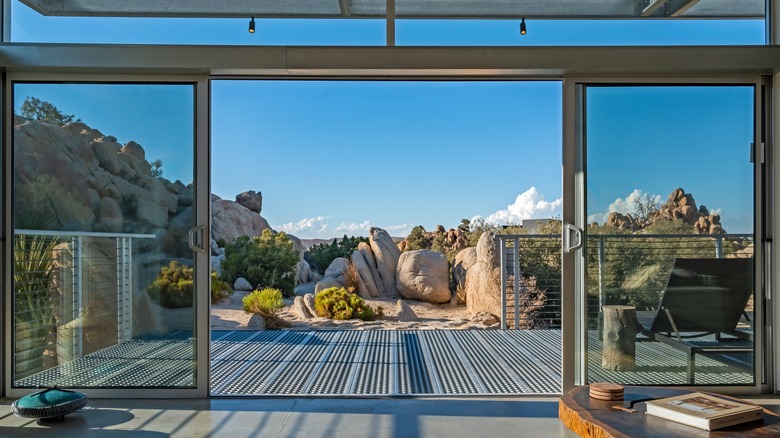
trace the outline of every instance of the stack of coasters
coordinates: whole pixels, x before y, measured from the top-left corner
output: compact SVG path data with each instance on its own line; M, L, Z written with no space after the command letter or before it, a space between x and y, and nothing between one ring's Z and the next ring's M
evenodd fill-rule
M615 401L623 400L624 396L624 387L617 384L605 382L599 382L590 384L589 393L590 397L598 400Z
M13 403L12 408L13 413L18 416L28 418L47 419L62 418L63 416L76 411L87 405L87 396L83 393L74 391L64 390L53 387L23 397Z

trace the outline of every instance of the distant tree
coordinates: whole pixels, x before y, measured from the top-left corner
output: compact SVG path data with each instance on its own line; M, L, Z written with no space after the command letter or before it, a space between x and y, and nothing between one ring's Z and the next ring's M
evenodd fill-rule
M332 262L339 257L350 258L353 252L361 242L368 242L368 238L355 236L349 237L345 234L342 239L334 239L329 243L323 243L312 246L304 252L304 258L309 264L312 269L323 274Z
M163 171L162 167L164 162L160 159L156 159L150 163L151 165L151 176L155 177L159 177L163 176Z
M409 251L427 249L431 249L432 239L426 235L426 231L423 226L419 225L413 228L409 235L405 239L407 243L406 250Z
M645 193L638 198L634 200L634 204L637 218L639 219L640 223L644 224L658 211L660 206L658 202L649 195Z
M471 231L471 222L469 219L463 218L457 228L462 232L462 233L467 234Z
M73 122L82 122L71 114L63 114L57 107L50 103L37 98L28 96L23 103L21 107L21 116L31 120L36 120L60 126Z

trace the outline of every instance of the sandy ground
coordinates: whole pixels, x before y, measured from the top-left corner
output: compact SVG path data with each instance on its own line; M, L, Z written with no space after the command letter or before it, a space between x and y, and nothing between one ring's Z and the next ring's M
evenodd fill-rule
M362 329L385 329L389 330L412 329L472 329L489 327L477 320L472 320L471 316L464 305L450 304L435 305L414 300L403 300L417 314L417 320L404 322L398 321L397 299L367 299L366 301L372 308L383 307L384 316L374 321L363 321L357 320L337 321L318 317L306 319L301 318L293 314L290 310L293 300L288 298L285 302L286 306L281 312L281 316L289 325L288 329L307 330ZM249 292L235 291L230 297L217 304L212 305L211 319L211 328L218 330L236 330L247 329L247 325L252 315L242 311L242 298Z

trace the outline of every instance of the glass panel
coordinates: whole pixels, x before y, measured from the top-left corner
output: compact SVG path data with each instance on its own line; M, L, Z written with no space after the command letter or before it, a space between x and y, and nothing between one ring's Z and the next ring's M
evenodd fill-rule
M14 334L13 386L112 387L191 387L195 385L193 252L187 246L187 232L193 225L194 84L63 84L15 83L13 88L14 110L14 175L13 298Z
M385 24L383 20L369 19L359 20L297 19L266 19L256 18L255 34L248 33L250 15L239 18L186 18L45 16L15 0L12 3L11 38L12 42L44 42L118 44L190 44L213 45L385 45Z
M345 395L540 394L561 392L561 86L560 82L292 81L214 80L212 86L211 132L213 149L212 188L216 196L212 202L212 266L237 291L212 307L212 351L224 352L211 361L212 395ZM375 311L364 322L350 312L351 305L331 299L348 308L317 319L300 306L329 287L355 292ZM252 316L241 311L244 296L271 285L285 297L281 309ZM269 228L290 235L298 253L288 258L282 244L272 245L268 236L251 243L242 236L261 236ZM290 328L257 336L257 319ZM231 372L240 363L248 370L263 370L267 379L248 381L245 373ZM488 230L505 241L506 257L497 255L498 239L490 239ZM504 262L506 306L502 301L501 258ZM327 296L318 295L321 305L309 305L314 312L328 304ZM267 347L273 340L285 348Z
M397 45L491 45L506 46L601 45L722 45L765 44L765 22L763 18L763 1L753 14L744 2L738 3L736 14L726 10L707 19L645 19L632 14L610 16L608 20L599 19L604 11L595 9L615 6L614 2L578 3L571 20L563 20L567 15L564 10L550 8L550 2L534 2L534 7L547 10L534 13L514 2L469 2L449 5L444 2L396 2L398 16L396 38ZM210 4L184 15L175 13L169 2L165 2L164 9L151 14L95 16L85 8L66 16L44 15L17 0L11 2L11 41L16 42L98 43L119 44L287 45L385 45L384 0L350 1L351 18L328 18L329 14L316 9L305 9L310 14L324 14L323 18L301 18L303 12L290 10L290 18L261 18L269 14L256 13L256 33L249 34L250 9L230 10L236 3L210 2L226 9L224 13L210 12ZM519 34L519 19L526 15L527 35ZM118 2L118 6L136 7L135 2ZM456 19L437 19L444 12ZM289 2L282 7L298 7L298 2ZM181 7L186 8L197 2L185 2ZM633 12L634 2L624 2ZM331 3L338 15L338 2ZM411 16L428 18L404 19ZM95 2L103 6L109 3Z
M520 35L520 20L407 20L397 20L396 45L453 46L591 46L608 45L612 46L681 45L765 45L765 24L763 20L717 20L641 20L549 20L525 19L527 34Z
M751 142L754 136L754 88L750 86L662 86L634 87L589 86L586 90L587 204L588 221L586 289L588 308L588 382L603 381L643 385L750 385L754 383L753 304L754 199Z

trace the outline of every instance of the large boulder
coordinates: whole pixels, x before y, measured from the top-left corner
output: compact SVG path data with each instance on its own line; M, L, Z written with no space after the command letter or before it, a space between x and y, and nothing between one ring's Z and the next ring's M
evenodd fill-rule
M452 297L449 288L449 275L448 262L445 255L428 249L404 252L400 255L396 272L396 280L399 293L405 298L414 299L434 304L448 303Z
M106 232L117 233L122 231L124 219L121 208L117 202L112 198L105 197L101 200L99 209L100 213L99 220L95 225L94 230L102 232Z
M456 289L465 287L466 276L467 272L476 262L476 247L471 247L464 249L457 253L453 262L452 271L452 276Z
M297 284L304 284L308 283L310 279L311 271L309 263L305 260L301 260L296 264L297 280Z
M379 296L384 296L386 295L385 291L387 290L377 268L376 260L368 242L360 242L358 245L357 250L363 257L369 269L372 278L378 292Z
M296 296L290 310L293 314L299 318L304 319L311 319L314 315L310 313L307 306L306 306L304 301L304 297L300 296Z
M336 257L331 263L326 270L324 274L324 278L340 278L342 283L349 265L349 261L343 257Z
M351 256L351 261L359 276L361 281L361 287L358 292L359 295L369 298L372 297L377 297L381 296L377 287L368 262L366 260L362 252L355 250Z
M500 260L498 252L496 251L495 238L492 233L485 232L481 235L476 248L476 262L467 272L465 285L467 310L471 313L485 312L496 315L501 315L500 282Z
M339 281L338 279L330 277L326 277L316 283L315 288L315 294L323 290L330 288L335 287L339 288L344 287L344 284Z
M369 233L369 244L375 258L379 275L385 288L383 295L389 297L398 297L399 294L396 285L396 270L401 252L389 234L383 229L372 227Z
M134 203L135 209L135 216L139 224L151 226L155 228L166 228L168 225L168 215L167 208L161 208L161 206L143 197L136 198Z
M145 159L145 151L142 146L137 143L133 141L130 141L121 148L121 152L140 159Z
M267 221L262 217L243 206L231 201L218 199L211 202L212 214L212 221L211 234L215 241L223 240L228 243L232 243L237 238L241 236L260 236L264 230L270 227Z
M241 205L256 213L260 214L262 209L262 193L249 190L236 196L236 202Z
M253 287L249 281L242 277L238 277L235 281L233 285L233 289L237 291L252 291Z

